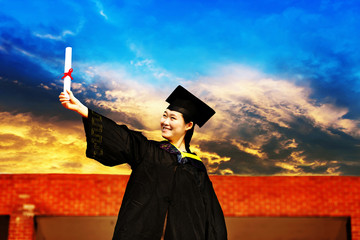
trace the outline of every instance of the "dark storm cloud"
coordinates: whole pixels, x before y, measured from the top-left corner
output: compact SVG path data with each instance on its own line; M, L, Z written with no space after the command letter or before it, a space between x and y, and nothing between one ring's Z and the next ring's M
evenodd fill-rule
M355 164L342 164L341 162L339 170L342 172L347 173L343 175L352 176L359 176L360 169L360 165L358 162Z
M313 161L317 160L324 161L347 161L351 162L359 160L360 152L360 139L358 139L337 129L329 128L326 129L315 126L312 121L304 118L296 118L296 121L290 123L291 128L278 128L277 130L289 139L295 139L298 144L297 150L304 151L304 155L308 161Z
M283 168L278 167L271 163L271 160L267 159L264 160L257 156L242 151L235 146L229 141L203 141L199 143L203 151L214 152L218 154L222 157L228 157L232 158L228 161L224 161L219 163L213 163L210 161L205 160L204 163L208 166L210 174L222 174L222 170L228 169L232 170L234 174L245 175L270 175L282 172Z
M258 77L246 79L238 76L247 75L246 72L237 71L231 72L231 69L226 69L227 74L218 82L213 81L215 85L209 89L219 98L213 101L218 102L217 109L220 114L214 132L218 132L218 141L208 140L200 142L200 150L219 154L219 158L208 159L207 164L214 173L222 174L231 172L235 174L246 175L291 175L316 174L325 175L330 174L351 175L355 172L346 166L359 166L360 144L357 119L353 120L346 119L344 115L348 112L347 108L342 107L326 102L317 101L311 98L311 88L302 87L288 81L276 80Z
M287 122L290 127L282 127L276 124L263 120L259 122L261 118L256 114L250 114L246 111L242 112L232 113L232 116L243 114L243 118L248 118L248 120L239 126L237 132L228 133L230 139L238 135L238 140L242 140L242 147L247 148L254 144L255 137L265 139L259 148L259 152L262 156L249 153L239 149L232 140L216 141L204 141L200 142L201 149L208 152L215 152L222 157L230 157L230 161L224 161L220 163L208 161L206 162L213 173L221 174L221 170L231 169L234 174L247 175L267 175L296 173L307 174L329 174L332 168L342 175L354 175L359 165L360 147L360 140L340 130L329 127L327 128L316 126L315 122L307 117L303 116L292 116L292 121ZM284 163L295 169L284 169L280 163ZM286 146L293 142L297 144L290 147ZM271 133L278 133L272 137ZM294 151L297 155L294 158Z

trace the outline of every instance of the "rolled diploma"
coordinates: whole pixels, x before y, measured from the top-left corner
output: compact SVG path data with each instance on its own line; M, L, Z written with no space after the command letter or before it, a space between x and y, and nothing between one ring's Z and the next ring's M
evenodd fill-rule
M67 47L65 50L65 63L64 72L66 73L70 70L72 62L72 49L71 47ZM71 78L68 76L67 75L64 79L64 90L65 96L69 98L69 94L65 91L68 90L70 91L71 87Z

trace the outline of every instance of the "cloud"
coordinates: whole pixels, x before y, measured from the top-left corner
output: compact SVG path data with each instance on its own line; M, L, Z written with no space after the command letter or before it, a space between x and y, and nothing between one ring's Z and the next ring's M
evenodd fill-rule
M7 112L0 112L0 149L1 153L0 160L0 165L1 173L83 173L122 174L130 174L130 168L124 165L111 168L103 166L95 161L85 157L86 142L80 120L76 122L62 121L56 121L56 119L46 119L35 117L31 114L14 114Z
M289 128L291 123L297 119L303 117L312 121L314 127L319 127L326 131L333 128L338 129L348 134L358 138L360 133L358 128L359 120L355 119L346 119L345 116L348 112L347 108L328 103L324 103L312 98L312 89L308 87L294 84L294 82L282 79L276 79L267 77L255 70L241 66L230 66L218 71L223 74L213 78L204 78L200 82L196 82L193 88L202 89L202 91L212 95L208 98L216 107L221 109L219 116L230 129L238 125L233 125L233 120L243 123L243 119L257 117L259 121L275 124L284 128ZM230 115L232 121L226 121ZM238 114L246 114L244 116Z
M26 159L45 171L83 171L91 165L80 160L82 155L79 132L83 133L74 113L63 109L57 99L63 83L58 79L63 67L63 51L66 40L77 45L83 62L77 61L76 79L71 87L78 98L92 108L117 121L142 132L151 139L159 139L159 118L167 104L163 101L179 82L214 107L217 113L204 127L195 131L192 147L203 159L211 173L249 175L294 175L317 174L337 175L358 174L355 170L359 169L359 124L360 111L358 73L359 53L358 38L352 29L358 29L358 15L350 3L334 4L322 2L321 6L311 7L298 3L277 3L276 7L266 3L261 11L251 12L246 4L241 9L236 3L232 9L240 9L244 15L236 11L227 11L223 4L216 12L211 5L189 4L182 11L192 10L194 14L182 14L177 8L181 2L154 8L151 15L146 15L152 4L139 8L137 3L120 9L116 6L105 9L101 1L90 2L90 14L83 18L87 7L70 2L69 16L80 15L75 19L68 17L65 24L54 24L58 18L39 18L48 21L39 26L39 20L32 17L31 24L23 24L27 18L0 16L0 79L1 83L0 110L9 123L2 128L0 148L6 159L1 169L21 168L19 159ZM60 152L72 160L46 166L46 158L52 158L39 147L51 152ZM70 127L70 123L78 127L67 134L76 138L70 146L59 140L67 137L61 133ZM71 148L72 152L59 149L50 142ZM256 70L232 62L259 66ZM120 59L117 55L122 52L121 63L113 63ZM31 155L36 155L42 162L37 162ZM31 171L29 165L24 164L25 171ZM99 16L111 21L99 21ZM34 131L24 127L34 125ZM169 18L164 13L177 15ZM77 158L69 153L78 153ZM90 45L95 47L87 50Z
M103 11L102 9L100 12L101 17L102 15L107 21L108 19L107 15L103 12Z
M308 174L337 175L347 174L346 165L360 163L353 163L359 153L359 120L355 119L351 120L344 118L348 111L346 108L311 98L312 92L311 87L298 85L292 81L272 78L253 69L239 65L233 65L217 69L218 75L210 77L199 78L196 82L184 81L183 85L214 108L217 112L204 128L196 129L191 148L201 157L208 167L210 173L219 174L262 175L304 175ZM125 123L134 129L142 131L150 139L159 140L158 117L166 106L164 100L172 89L166 88L160 90L151 85L147 85L129 76L126 70L117 67L113 69L102 66L90 68L89 75L97 78L96 87L91 88L94 93L99 94L100 98L87 98L86 102L94 106L107 115L121 123ZM343 157L344 152L348 152L348 156Z
M196 82L189 84L189 88L195 93L216 109L216 115L207 123L206 130L199 129L200 139L195 141L200 147L201 151L216 153L222 161L208 161L209 167L214 173L221 173L230 168L235 174L262 174L269 175L274 174L283 175L328 174L332 175L347 174L343 165L353 164L360 165L356 160L360 153L359 119L345 119L348 109L328 103L323 103L311 97L312 89L308 87L297 85L292 81L270 78L252 69L237 65L218 69L218 76L203 78ZM344 152L348 153L346 158Z
M102 2L98 0L94 0L93 2L95 3L100 15L103 17L104 17L105 20L108 20L108 16L104 13L104 8Z
M75 35L75 33L71 31L67 30L65 30L59 35L54 35L47 33L48 34L44 34L36 33L35 31L34 35L37 37L45 39L49 39L59 41L64 41L64 38L68 35Z
M139 47L134 43L129 43L128 46L130 51L134 53L135 55L135 59L130 61L131 65L133 65L138 72L139 70L142 74L146 73L150 73L156 80L164 81L162 82L168 81L175 77L174 76L164 69L158 66L158 65L154 59L149 58L148 53L145 53L145 51Z
M346 118L353 119L358 119L360 111L360 104L356 100L359 96L358 72L359 66L359 44L353 30L359 28L359 15L353 10L359 7L352 1L340 4L321 1L308 6L300 4L293 4L278 12L269 12L254 20L252 28L245 29L250 40L254 40L256 49L249 49L265 62L267 72L271 72L278 76L294 80L301 84L306 84L312 89L312 98L324 103L328 102L330 104L347 108ZM265 40L261 39L266 36Z
M85 95L85 102L88 106L95 107L100 110L110 114L117 121L127 124L136 129L141 129L150 131L159 130L159 121L162 113L167 105L164 101L165 98L169 92L168 88L162 89L158 89L152 85L138 79L127 72L126 69L120 66L108 66L104 64L104 65L93 66L86 71L86 73L89 77L97 79L96 83L87 87L87 91Z
M69 38L77 36L83 29L86 21L81 17L80 16L78 20L77 18L77 23L75 24L72 23L69 28L59 25L59 27L51 27L53 26L47 27L43 26L42 28L37 28L37 30L32 30L32 35L38 38L45 40L52 40L57 41L68 42L65 44L69 44Z
M60 92L62 91L63 83L61 79L62 75L64 60L64 44L57 41L51 41L35 37L30 30L26 28L15 20L9 17L2 17L4 26L0 31L0 43L3 51L0 51L0 77L2 92L0 95L0 111L23 112L31 112L37 116L52 116L60 114L63 118L71 119L71 115L62 109L57 100ZM81 82L73 82L73 88L78 92L82 91ZM79 72L77 71L74 76L78 77Z
M55 57L60 55L59 51L64 49L64 44L60 42L55 42L51 41L51 43L45 39L39 40L39 38L34 35L31 30L25 27L15 20L9 17L0 16L0 18L3 22L3 26L0 31L0 44L3 50L4 51L0 51L0 56L2 75L10 78L14 75L26 75L31 78L32 77L42 77L42 80L49 78L48 74L45 78L42 74L44 72L39 70L46 69L46 73L51 72L62 63Z
M207 77L200 77L195 81L184 80L172 75L173 80L148 83L149 73L162 72L154 65L154 61L147 57L140 51L138 56L131 66L135 68L151 69L136 74L125 65L110 63L99 64L79 63L78 80L72 84L72 88L77 97L90 107L120 123L125 123L132 129L141 131L150 139L161 140L159 129L159 118L167 105L164 100L177 84L181 84L201 98L216 110L217 114L201 129L196 129L192 144L192 148L206 163L210 173L219 174L260 175L296 175L315 174L344 175L354 173L349 166L358 167L359 145L359 119L346 117L349 113L349 109L328 100L324 102L313 97L313 88L309 85L300 85L293 81L264 74L257 70L235 64L212 69L217 73ZM66 144L61 143L59 135L64 129L58 127L65 119L75 122L74 114L61 108L56 98L63 85L59 80L43 81L53 75L46 71L32 72L40 67L36 54L29 50L27 45L6 46L6 53L1 52L3 73L2 80L5 94L0 97L7 104L1 108L11 115L5 115L14 126L18 126L16 119L23 117L28 121L24 125L34 124L36 130L32 139L26 129L18 127L13 132L26 132L22 135L9 132L1 132L4 139L9 139L8 146L2 141L2 152L6 153L2 168L11 171L9 165L21 170L18 159L37 164L38 168L33 171L78 172L104 171L80 159L84 156L78 141L74 141L76 146L71 153L78 153L75 158L66 150L61 151L48 143L55 142L66 149ZM55 125L49 123L47 129L56 129L54 133L42 127L44 121L40 119L31 120L36 115L58 118ZM61 153L71 160L52 164L62 158L57 154L46 154L40 147L52 153ZM10 109L14 109L18 112L23 107L22 113L31 110L34 115L18 115L14 112L10 114ZM32 154L43 162L36 162L28 153L29 145L36 149ZM12 69L17 61L21 62L22 70ZM16 146L24 146L25 151L15 151ZM28 165L24 165L23 172L32 171ZM14 105L22 101L27 102L20 108ZM12 103L7 101L9 97L17 100ZM71 132L77 139L81 139L77 133ZM4 57L13 52L11 59ZM53 159L50 164L46 159Z
M256 70L240 65L230 65L216 70L217 76L203 77L194 82L186 81L179 82L215 109L217 113L207 124L204 128L196 129L192 144L192 150L198 153L208 167L210 173L219 174L262 175L304 175L308 174L339 175L347 174L347 164L360 164L355 160L359 153L359 119L345 119L348 109L328 102L324 103L312 97L312 89L308 86L298 85L292 81L270 77ZM172 89L168 87L160 90L133 77L123 68L117 67L112 68L104 65L90 68L87 74L97 80L95 85L87 89L92 91L95 95L87 94L86 103L97 108L101 112L120 123L124 123L134 129L142 131L149 139L159 140L158 117L166 106L164 100ZM343 152L347 152L347 156L343 156Z

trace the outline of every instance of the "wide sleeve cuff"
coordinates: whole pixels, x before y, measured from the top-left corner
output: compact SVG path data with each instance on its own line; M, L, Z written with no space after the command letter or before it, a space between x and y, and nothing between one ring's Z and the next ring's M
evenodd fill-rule
M99 114L89 109L88 117L86 118L83 117L83 122L87 141L87 145L86 154L87 157L97 159L102 157L104 153L103 154L103 149L102 145L103 141L103 131L102 116Z

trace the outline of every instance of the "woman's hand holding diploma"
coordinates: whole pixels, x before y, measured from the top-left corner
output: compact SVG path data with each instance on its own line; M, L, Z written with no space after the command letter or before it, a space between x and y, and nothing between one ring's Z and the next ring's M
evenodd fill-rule
M69 96L68 98L64 92L63 92L59 95L59 99L62 105L66 108L74 111L81 115L83 117L87 118L88 116L88 108L81 103L77 98L75 98L72 92L73 91L66 90Z

